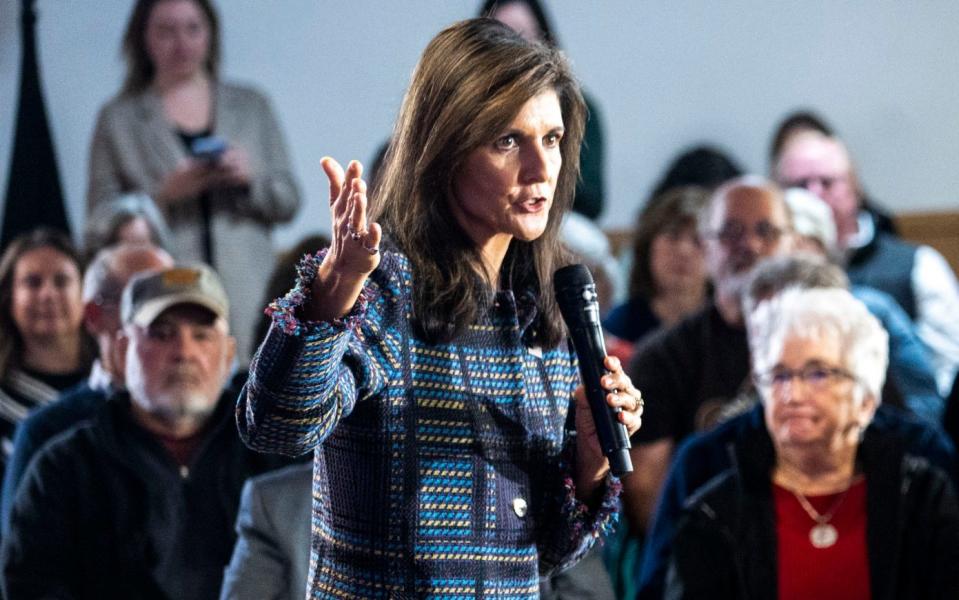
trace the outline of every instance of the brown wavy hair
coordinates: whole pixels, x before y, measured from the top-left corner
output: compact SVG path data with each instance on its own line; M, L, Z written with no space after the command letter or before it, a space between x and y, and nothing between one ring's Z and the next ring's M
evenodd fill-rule
M170 0L138 0L129 19L122 41L122 53L126 62L127 70L122 90L126 95L141 92L150 85L155 75L155 68L147 52L145 38L148 21L153 8L159 4ZM209 46L206 63L206 71L212 79L217 79L220 60L220 33L218 16L209 0L192 0L206 17L209 28Z
M41 227L18 236L8 246L0 259L0 379L6 376L6 372L11 365L17 362L24 349L23 339L13 319L12 310L15 269L18 262L28 252L43 248L50 248L69 258L76 266L82 280L84 265L81 255L67 235L61 231L46 227ZM96 355L96 347L92 339L81 326L82 350L81 354L82 368L90 368Z
M557 237L562 216L569 210L579 172L579 149L584 129L586 110L578 85L563 54L546 44L528 42L500 22L486 17L458 22L438 34L427 46L415 70L398 117L384 163L382 176L371 199L373 217L383 223L394 245L410 259L414 278L414 323L424 339L433 343L449 341L477 319L494 292L479 274L483 272L480 254L451 212L452 180L472 150L493 141L493 136L505 128L528 100L549 89L558 93L565 129L560 145L562 164L546 229L538 239L528 242L512 240L500 272L500 285L520 293L528 289L535 294L538 319L528 331L527 343L553 347L566 336L550 284L554 270L567 260Z
M651 248L654 238L661 233L690 227L698 236L697 225L699 214L709 202L710 191L705 188L697 186L681 186L669 189L650 200L639 215L633 244L633 263L630 275L628 294L630 298L643 298L651 301L658 293L651 269Z

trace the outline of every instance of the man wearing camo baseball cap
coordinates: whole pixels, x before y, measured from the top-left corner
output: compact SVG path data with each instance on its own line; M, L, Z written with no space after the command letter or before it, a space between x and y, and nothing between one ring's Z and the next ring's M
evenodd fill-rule
M142 274L133 279L125 289L121 300L121 317L124 324L133 324L143 327L147 326L166 309L177 304L193 304L206 308L219 318L228 318L229 302L219 277L211 267L201 264L179 265L172 268L156 272Z

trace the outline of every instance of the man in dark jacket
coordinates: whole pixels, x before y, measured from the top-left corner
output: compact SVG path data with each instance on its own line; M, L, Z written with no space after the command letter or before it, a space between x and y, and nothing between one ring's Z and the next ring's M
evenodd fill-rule
M97 344L99 353L87 381L61 394L57 400L34 411L18 425L13 441L13 449L4 472L0 511L2 532L7 530L9 514L17 488L32 458L47 441L77 424L90 418L112 391L123 387L121 374L112 366L116 334L121 328L119 306L121 294L127 282L137 273L171 267L174 261L165 250L151 245L127 243L105 248L97 254L84 273L83 292L84 327Z
M216 598L235 538L233 526L244 479L276 465L274 460L249 452L238 438L233 415L234 395L223 392L236 346L227 326L228 304L221 283L209 266L177 267L135 277L125 288L121 303L122 333L118 340L118 366L124 374L128 392L115 392L90 420L53 439L35 456L18 490L2 552L3 593L8 598Z

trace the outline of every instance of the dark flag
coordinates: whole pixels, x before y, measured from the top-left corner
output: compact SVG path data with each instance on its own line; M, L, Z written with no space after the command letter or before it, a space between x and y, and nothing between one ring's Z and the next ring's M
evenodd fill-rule
M36 47L34 0L23 0L21 20L22 40L22 63L19 99L12 157L5 203L1 243L3 249L15 237L40 225L46 225L70 233L58 171L40 83Z

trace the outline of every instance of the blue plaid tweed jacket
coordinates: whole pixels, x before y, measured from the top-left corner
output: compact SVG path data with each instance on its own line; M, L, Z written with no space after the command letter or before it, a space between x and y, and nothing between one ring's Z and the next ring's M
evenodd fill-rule
M329 323L303 323L294 318L294 309L305 301L321 255L304 258L295 290L271 306L274 323L251 366L250 379L238 402L238 421L242 438L254 449L296 455L314 450L310 598L537 598L539 575L577 561L614 519L619 482L609 476L601 508L591 511L576 500L568 465L574 443L564 425L578 377L576 359L567 345L542 352L530 351L521 340L535 313L531 298L499 292L488 316L450 344L428 345L414 335L411 325L411 273L406 257L385 251L380 266L368 280L357 306L344 319Z

